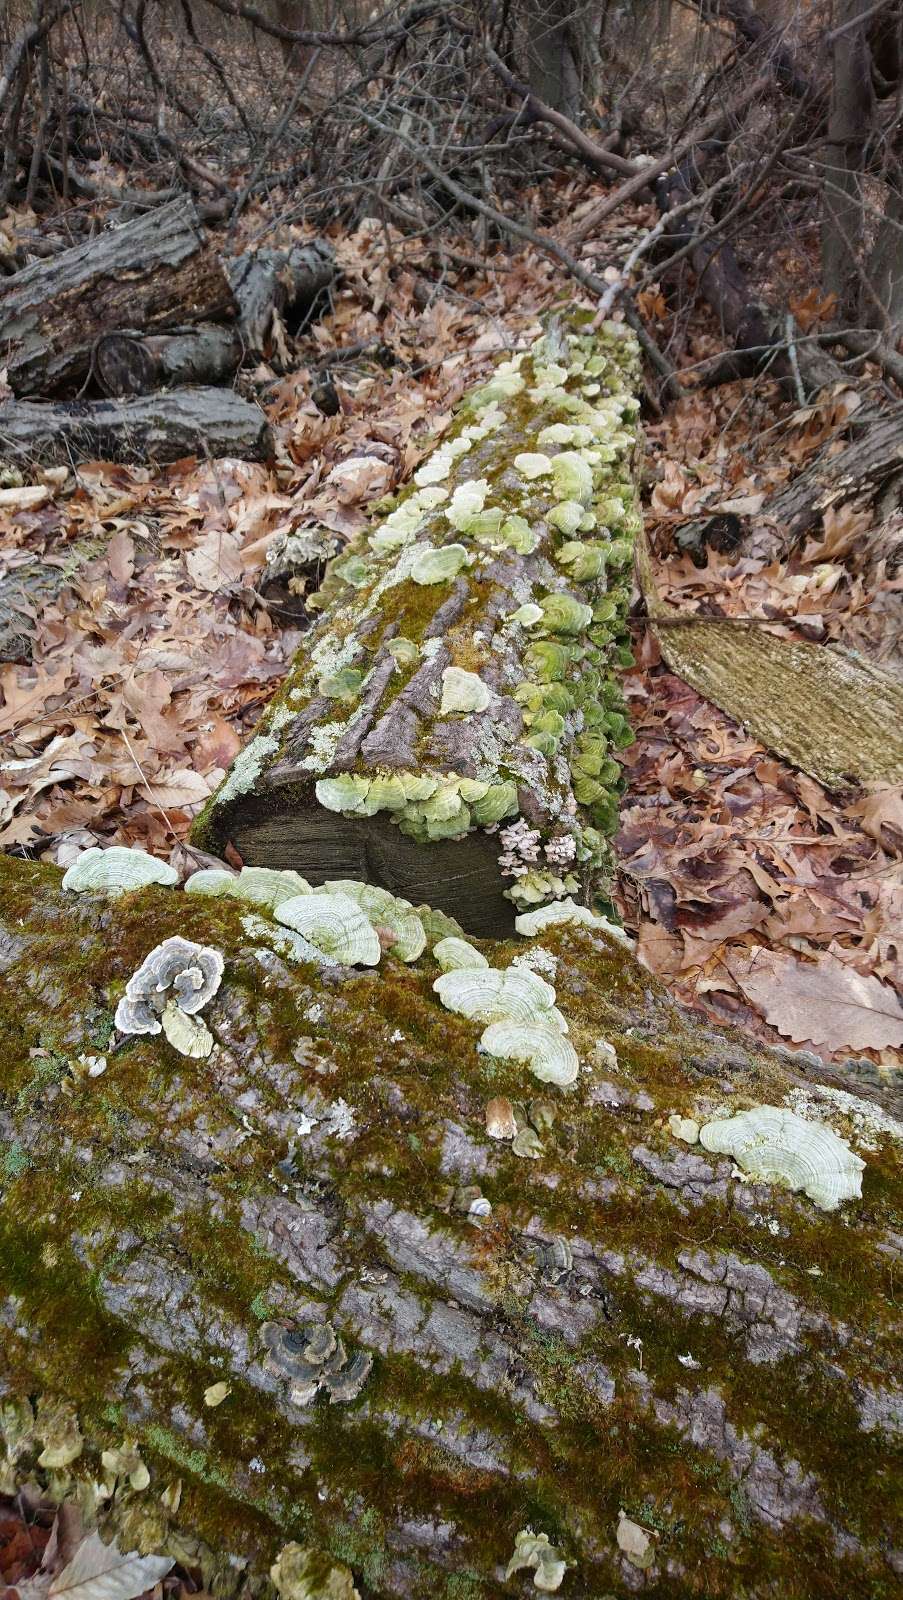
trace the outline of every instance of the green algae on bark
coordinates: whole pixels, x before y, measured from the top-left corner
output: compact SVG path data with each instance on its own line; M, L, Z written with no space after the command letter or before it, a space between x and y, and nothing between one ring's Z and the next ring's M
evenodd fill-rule
M432 987L442 968L428 951L406 964L387 954L368 972L287 961L274 954L263 912L248 932L242 903L154 887L117 897L65 894L54 868L0 862L0 1423L10 1475L77 1498L118 1529L122 1546L190 1552L218 1595L257 1581L289 1540L349 1567L363 1599L531 1593L531 1574L503 1577L521 1531L544 1535L567 1564L561 1594L710 1597L889 1597L899 1580L899 1388L893 1291L903 1211L895 1126L874 1102L847 1097L824 1071L798 1077L786 1059L724 1037L681 1014L621 944L596 927L546 928L540 952L526 942L479 945L491 969L534 960L553 988L581 1069L571 1087L542 1087L540 1153L529 1161L485 1131L486 1103L496 1095L526 1103L537 1089L523 1065L479 1053L481 1023L445 1010ZM747 1179L725 1159L673 1139L671 1116L705 1122L764 1102L824 1120L863 1158L862 1196L825 1215L803 1196ZM204 1060L181 1057L161 1035L119 1039L109 1025L128 978L155 945L176 934L223 953L225 976L203 1014L216 1043ZM321 1383L303 1400L304 1363L323 1370L336 1341L371 1362L351 1398L334 1400ZM620 1511L650 1532L655 1560L640 1578L616 1544ZM108 1463L136 1452L148 1475L133 1465L103 1498ZM75 1418L81 1448L65 1465L39 1464L54 1415L55 1461L71 1452ZM94 1079L74 1068L102 1045L108 1066ZM464 1204L475 1189L490 1203L481 1215ZM213 1409L204 1395L225 1382L230 1393Z
M314 605L322 613L295 660L284 687L195 826L195 842L221 853L230 840L248 862L295 867L316 882L332 877L363 877L415 901L427 898L476 933L511 931L514 912L576 894L587 903L605 892L621 777L616 751L631 741L616 674L630 659L626 627L634 536L637 531L637 350L629 330L607 322L596 335L552 327L531 349L501 363L487 382L467 396L447 437L420 466L390 512L331 563Z

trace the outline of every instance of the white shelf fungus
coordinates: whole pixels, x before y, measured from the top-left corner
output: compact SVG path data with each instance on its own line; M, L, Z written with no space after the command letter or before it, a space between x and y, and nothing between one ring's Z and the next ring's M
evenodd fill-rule
M437 942L433 948L433 955L445 974L456 970L488 968L489 964L485 956L466 940L455 936L447 936Z
M573 898L568 897L519 915L515 919L515 929L524 936L534 936L555 925L564 924L583 925L598 929L616 938L628 948L632 948L632 942L625 930L589 908L575 903Z
M218 991L224 968L224 959L219 951L174 935L152 949L128 982L115 1014L115 1026L120 1033L157 1035L162 1031L180 1053L196 1057L209 1054L213 1043L212 1036L202 1024L192 1028L191 1021Z
M426 947L427 939L422 920L409 901L379 886L345 879L331 880L313 892L317 896L343 894L355 902L376 930L384 929L386 933L394 936L388 946L390 952L404 962L415 961Z
M489 706L492 697L490 691L478 674L454 666L444 669L442 676L442 694L439 710L442 717L451 713L460 713L464 714L483 711Z
M468 560L468 553L463 545L455 543L440 548L424 545L410 567L409 576L413 582L425 586L447 581L455 577Z
M700 1131L700 1142L709 1151L730 1156L749 1177L804 1192L821 1210L835 1210L845 1200L861 1196L861 1177L865 1164L835 1132L825 1126L807 1121L790 1110L762 1105L727 1118L707 1123Z
M178 874L172 866L156 859L144 851L120 846L114 846L105 850L93 847L81 853L67 870L62 881L62 888L75 892L105 891L110 894L120 894L152 884L171 886L178 882Z
M224 869L204 869L193 874L185 884L186 892L210 896L229 896L272 909L284 900L309 891L311 886L299 873L289 870L245 866L237 875Z
M528 969L520 968L496 969L467 968L446 972L434 981L433 988L446 1008L471 1020L485 1024L502 1021L512 1021L526 1024L543 1022L563 1033L567 1032L567 1023L554 1006L555 990L546 981Z
M480 1041L480 1050L495 1057L525 1064L538 1080L566 1087L575 1080L579 1071L579 1060L573 1046L555 1027L542 1022L525 1024L505 1020L492 1023L485 1029Z
M518 1532L515 1539L515 1549L506 1569L505 1577L506 1581L523 1568L534 1568L533 1587L543 1592L556 1592L560 1586L568 1567L545 1533L535 1534L528 1528Z
M324 894L299 895L282 902L273 912L277 921L295 930L338 964L346 966L362 965L375 966L380 961L381 949L379 937L361 908L346 893L331 891Z

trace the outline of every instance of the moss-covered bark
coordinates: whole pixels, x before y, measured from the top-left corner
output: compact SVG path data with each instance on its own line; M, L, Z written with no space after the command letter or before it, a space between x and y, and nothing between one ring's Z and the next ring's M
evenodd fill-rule
M625 623L636 529L636 348L628 330L608 323L597 335L551 331L530 351L501 364L486 385L468 395L447 437L424 462L389 514L332 564L316 603L324 613L294 663L287 682L195 829L196 842L221 853L230 840L248 862L295 867L316 881L341 876L368 877L415 901L428 897L477 932L510 930L514 911L576 893L588 900L604 888L620 778L615 752L630 739L615 672L630 661Z
M288 1539L348 1565L361 1596L467 1599L531 1592L531 1569L503 1578L519 1531L544 1532L568 1564L562 1595L878 1600L896 1593L900 1567L896 1282L901 1221L900 1157L875 1084L852 1102L828 1076L699 1027L668 1000L623 946L597 927L552 927L536 942L482 945L493 967L527 962L552 982L582 1069L568 1090L535 1083L524 1067L477 1052L480 1026L442 1008L432 986L440 968L428 951L407 967L387 955L369 972L290 963L273 948L286 931L237 902L155 887L117 898L64 892L54 868L0 864L0 1383L5 1485L36 1476L116 1522L123 1543L186 1553L221 1595L263 1571ZM862 1195L830 1213L675 1136L753 1103L784 1104L840 1133L863 1158ZM226 977L203 1017L216 1043L206 1059L186 1060L161 1036L119 1039L112 1018L126 981L156 943L175 933L223 952ZM354 1398L292 1400L282 1331L329 1328L371 1366ZM507 1095L535 1129L532 1160L485 1133L486 1101ZM614 1541L620 1509L650 1534L652 1565L634 1566ZM231 1392L214 1406L204 1394L220 1382Z

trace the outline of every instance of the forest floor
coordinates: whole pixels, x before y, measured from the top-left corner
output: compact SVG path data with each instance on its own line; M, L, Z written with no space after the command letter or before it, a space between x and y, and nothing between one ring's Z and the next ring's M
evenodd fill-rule
M189 826L278 686L304 627L260 593L268 549L282 534L318 524L344 539L363 526L369 505L408 478L465 389L496 354L535 335L540 314L572 293L557 267L534 251L475 260L472 236L431 250L372 222L332 239L344 275L328 315L306 330L287 376L261 370L251 375L278 438L275 465L189 461L154 470L96 463L38 473L29 496L11 488L0 499L1 564L8 571L38 554L63 563L73 540L96 536L100 552L32 622L33 663L0 667L0 848L65 863L97 840L140 845L186 868L197 863L186 842ZM625 686L638 740L624 756L629 780L619 837L619 907L645 962L684 1002L766 1039L806 1045L787 999L789 975L813 971L829 980L827 1056L859 1055L855 1008L895 1007L903 973L903 791L833 793L776 758L664 668L654 639L637 614L635 656ZM662 418L647 425L646 507L660 593L690 613L753 617L853 648L898 669L903 643L893 630L902 584L903 513L877 527L856 512L826 519L825 536L788 556L778 531L758 517L768 494L813 458L863 397L853 385L793 412L768 378L694 390L692 369L723 346L706 312L691 312L671 353L690 389ZM702 569L674 546L674 527L700 509L737 513L749 530L738 555L709 554ZM375 337L395 354L390 370L365 359L334 369L342 412L327 419L309 398L319 355ZM619 215L582 252L597 272L623 254L625 234L653 220L651 208L638 206ZM654 288L641 306L651 328L666 338L670 310ZM793 309L801 327L818 325L802 272ZM596 197L571 176L557 196L562 208ZM9 237L35 219L9 211L0 226ZM278 245L304 232L293 227L270 237ZM873 1050L870 1057L891 1069L899 1058Z

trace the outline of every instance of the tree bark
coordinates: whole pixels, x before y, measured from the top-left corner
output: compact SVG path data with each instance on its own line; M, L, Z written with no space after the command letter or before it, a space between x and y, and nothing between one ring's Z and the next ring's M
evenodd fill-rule
M866 277L871 294L863 309L864 320L871 326L881 328L885 338L892 347L898 345L903 335L903 163L891 166L884 212L869 259Z
M257 359L268 353L273 345L274 323L291 316L296 323L302 323L310 314L319 296L329 289L336 275L335 257L328 243L319 239L307 244L299 244L286 251L267 249L229 260L225 263L239 310L239 325L246 352Z
M580 119L583 101L581 34L591 34L591 22L584 12L595 13L595 7L584 8L564 0L530 0L524 8L524 24L526 29L528 74L530 86L538 98L573 121Z
M115 401L38 403L12 400L0 405L0 451L13 462L69 463L75 460L98 459L124 462L171 461L190 455L217 457L234 456L250 460L267 460L273 445L267 420L260 408L227 389L199 388Z
M96 343L94 353L94 374L104 393L112 397L146 394L162 387L223 383L234 374L242 359L242 340L238 329L204 324L197 327L145 338L141 334L124 331L103 335Z
M875 103L870 74L871 63L865 21L840 33L833 41L833 79L827 143L825 148L822 226L822 280L825 291L836 296L838 318L856 320L864 298L860 274L863 227L863 165L866 146L872 130ZM842 0L838 8L838 24L851 23L870 8L870 0Z
M8 352L8 381L16 395L57 394L79 388L90 373L94 343L100 335L122 327L140 326L148 334L187 322L234 313L234 302L222 265L205 240L190 199L185 196L47 260L36 263L0 283L0 346Z
M318 883L329 877L371 878L413 901L428 899L480 934L510 930L515 907L602 886L611 862L605 839L616 827L617 747L631 741L613 669L630 660L626 631L633 535L639 525L635 479L636 349L628 329L606 323L599 338L552 332L466 400L450 436L421 467L392 515L333 563L315 604L325 612L294 662L282 691L195 828L196 843L221 854L229 841L248 862L292 866Z
M545 1534L568 1566L561 1593L584 1597L649 1589L688 1596L857 1600L891 1590L901 1563L893 1434L900 1417L893 1306L901 1166L866 1062L857 1100L838 1098L836 1073L729 1040L684 1015L621 945L593 928L554 928L543 934L543 959L583 1068L570 1090L536 1084L525 1069L477 1051L482 1026L443 1009L432 986L439 967L430 953L406 967L388 954L368 973L283 959L271 946L285 930L237 903L153 887L116 899L63 892L56 868L0 861L0 1047L0 1393L6 1493L31 1483L97 1511L125 1548L170 1552L202 1575L208 1593L251 1592L285 1540L300 1541L321 1565L350 1566L357 1592L374 1600L533 1594L529 1569L513 1588L504 1575L520 1531ZM831 1213L675 1136L669 1117L693 1120L787 1099L861 1150L863 1195ZM155 944L175 934L222 952L226 977L202 1017L215 1042L209 1057L187 1061L162 1036L118 1037L111 1019L126 980ZM301 1343L343 1341L347 1389L299 1389ZM511 1101L534 1159L485 1132L488 1100ZM126 1439L148 1468L97 1505ZM649 1533L641 1569L615 1543L621 1511ZM484 947L499 967L531 951L523 942ZM295 1592L351 1596L348 1586Z

